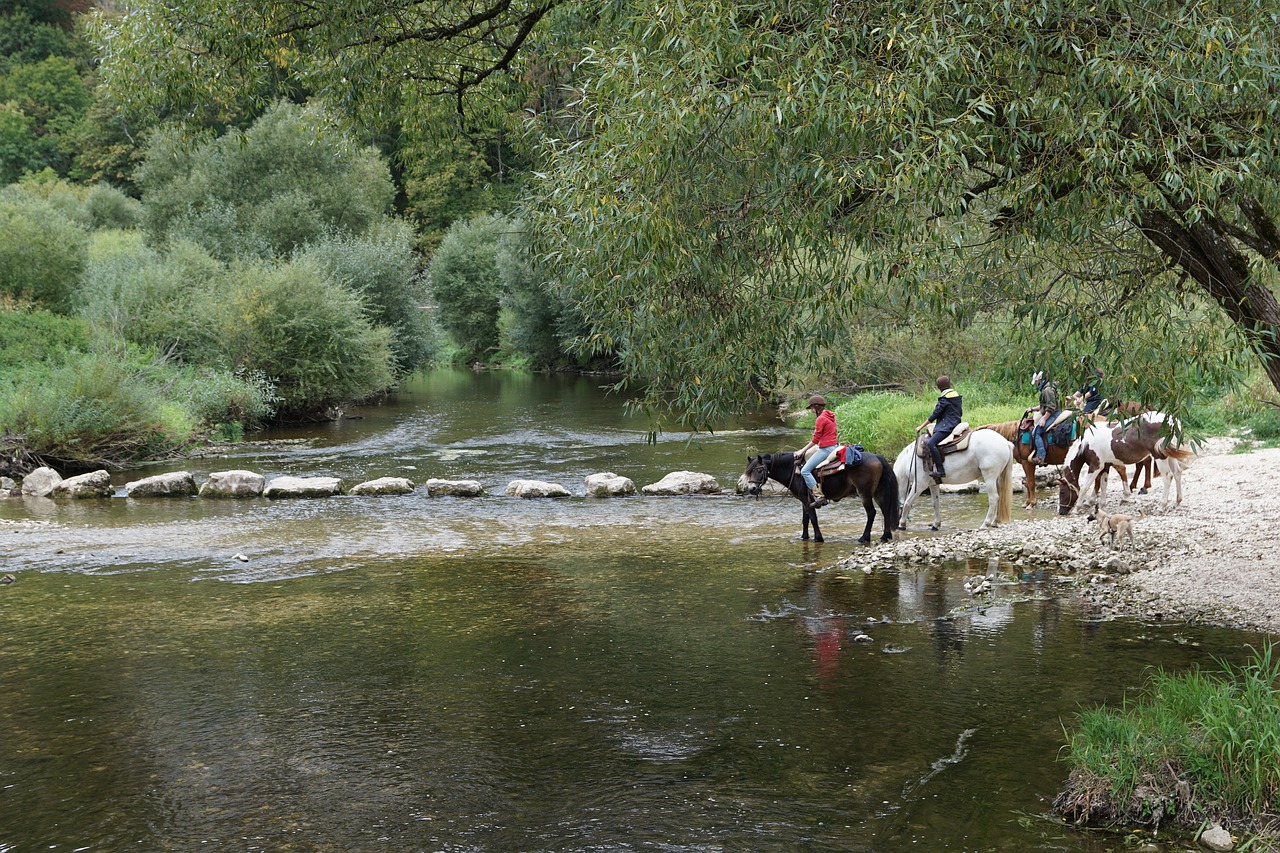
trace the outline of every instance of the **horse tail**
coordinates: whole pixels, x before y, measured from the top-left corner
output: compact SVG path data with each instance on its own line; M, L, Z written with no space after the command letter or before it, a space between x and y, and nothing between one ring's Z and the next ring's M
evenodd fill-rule
M1166 458L1175 460L1185 465L1195 458L1195 454L1193 450L1179 447L1175 448L1165 447L1162 452Z
M892 464L884 457L876 454L881 466L881 472L876 489L876 500L879 504L882 512L885 516L889 530L895 530L899 525L901 508L899 502L899 485Z
M997 488L999 504L996 521L998 523L1009 523L1012 519L1012 504L1013 496L1012 475L1014 464L1012 452L998 477Z
M995 432L1011 442L1018 440L1018 421L1010 421L1008 422L994 423L982 425L979 429L987 429Z

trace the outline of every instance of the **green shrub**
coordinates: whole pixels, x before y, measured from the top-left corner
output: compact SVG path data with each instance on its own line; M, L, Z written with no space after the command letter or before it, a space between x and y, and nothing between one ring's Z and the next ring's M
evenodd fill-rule
M85 203L92 229L134 229L140 227L143 217L141 202L128 196L121 190L108 184L95 184L89 191Z
M317 262L301 259L288 264L240 264L228 272L229 288L208 293L196 312L209 327L223 368L263 374L276 383L279 414L285 418L311 415L337 404L366 399L391 387L394 381L390 330L367 321L364 306L356 294L331 278Z
M0 304L0 375L12 376L16 373L38 365L60 365L89 351L92 345L92 330L83 320L42 310L8 304Z
M192 415L205 425L223 430L230 429L242 435L245 428L257 428L273 416L277 400L274 384L262 373L242 370L234 372L219 371L204 367L190 367L182 370L179 378L174 385L174 395L184 401Z
M369 319L376 325L386 326L394 331L393 347L397 372L410 373L433 359L437 346L437 336L426 307L428 296L425 279L418 275L418 261L413 249L413 234L404 222L388 221L363 235L335 234L303 249L294 257L320 265L331 277L361 296Z
M68 313L86 261L87 236L84 229L47 200L10 189L0 194L0 295L36 302L52 311Z
M172 370L122 347L112 352L77 355L61 366L38 366L7 378L0 386L0 433L45 460L70 468L125 465L171 453L190 442L198 426L183 406L165 397Z
M502 284L496 261L496 247L500 234L513 226L506 216L485 215L456 223L450 228L432 257L427 270L429 284L437 307L439 323L448 332L467 360L483 358L498 347L498 314Z

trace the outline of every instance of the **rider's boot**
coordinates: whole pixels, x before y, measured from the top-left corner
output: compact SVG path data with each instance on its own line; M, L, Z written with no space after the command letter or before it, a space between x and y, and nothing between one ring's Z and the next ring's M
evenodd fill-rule
M813 499L809 506L813 509L818 509L824 506L828 503L822 492L821 484L817 484L811 491Z

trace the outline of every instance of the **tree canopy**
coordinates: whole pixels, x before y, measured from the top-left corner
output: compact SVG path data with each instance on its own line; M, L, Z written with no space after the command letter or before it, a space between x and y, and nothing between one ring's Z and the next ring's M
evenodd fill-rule
M910 326L926 316L962 325L986 314L1009 326L1009 369L1041 366L1059 373L1085 353L1136 397L1177 411L1186 402L1183 379L1238 368L1241 353L1255 353L1280 389L1280 310L1274 294L1280 251L1277 134L1280 93L1277 0L993 2L989 0L798 0L794 2L575 4L565 10L611 8L620 21L594 44L556 42L575 66L575 85L552 123L531 225L565 295L593 324L585 345L620 350L629 373L647 384L650 402L702 424L796 374L847 365L851 324ZM117 96L180 113L236 92L256 93L284 72L365 120L396 110L404 98L446 97L459 106L541 44L530 37L557 1L483 4L275 0L170 4L141 0L133 14L101 20L102 76Z

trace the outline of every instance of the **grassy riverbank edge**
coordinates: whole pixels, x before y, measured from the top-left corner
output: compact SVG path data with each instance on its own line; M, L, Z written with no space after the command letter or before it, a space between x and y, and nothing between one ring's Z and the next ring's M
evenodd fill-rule
M1280 655L1269 641L1242 666L1224 665L1221 672L1207 672L1199 668L1178 675L1159 671L1119 709L1100 707L1080 712L1075 730L1068 732L1064 760L1072 766L1067 783L1053 804L1056 811L1070 821L1090 825L1120 825L1195 830L1215 821L1238 835L1251 835L1248 849L1276 849L1280 839Z

